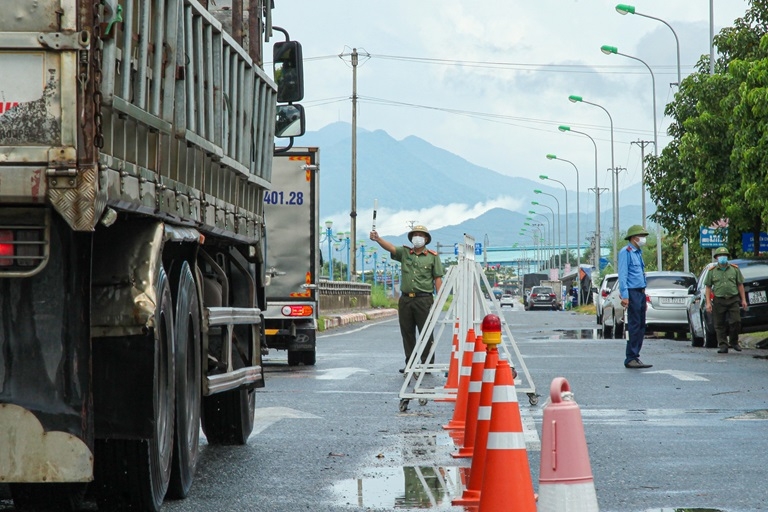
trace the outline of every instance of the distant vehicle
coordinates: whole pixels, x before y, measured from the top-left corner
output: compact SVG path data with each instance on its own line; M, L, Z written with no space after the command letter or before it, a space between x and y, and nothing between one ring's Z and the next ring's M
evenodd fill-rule
M510 294L504 294L501 296L500 303L500 307L503 307L502 308L506 305L511 306L509 307L514 307L514 296Z
M500 300L504 294L502 290L498 288L494 288L492 291L493 294L496 299L496 300Z
M749 306L748 310L741 310L741 333L768 331L768 260L736 259L729 262L738 266L744 277L745 292ZM688 290L691 296L687 305L687 317L693 346L712 348L717 347L717 342L712 315L706 312L706 307L704 279L714 264L708 264L699 275L697 285Z
M596 320L598 324L602 324L603 310L603 302L608 295L613 285L618 279L618 273L612 273L604 276L600 285L593 293L593 301L596 307Z
M526 310L543 309L559 310L558 301L554 289L549 286L534 286L531 290L527 303Z
M688 321L687 317L688 289L695 284L695 276L690 273L675 271L652 271L646 273L646 332L660 331L665 332L687 332ZM626 322L625 308L621 304L618 279L616 280L603 303L602 329L604 338L619 338L623 336Z

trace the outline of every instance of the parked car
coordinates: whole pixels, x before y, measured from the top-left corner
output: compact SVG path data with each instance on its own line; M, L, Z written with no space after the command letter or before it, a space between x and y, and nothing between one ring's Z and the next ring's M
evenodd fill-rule
M556 310L560 309L559 301L553 288L549 286L533 286L530 295L528 299L526 308L527 310L540 309L551 309Z
M607 292L606 296L602 298L602 302L601 327L602 337L606 339L623 337L625 320L625 309L621 303L618 277L616 274L616 279L613 280Z
M510 294L504 294L501 297L500 302L500 306L502 309L505 305L507 306L514 307L514 296Z
M747 310L741 310L741 333L768 331L768 260L742 259L736 259L729 262L738 266L744 277L745 292L749 306ZM688 303L687 312L689 327L693 346L712 348L717 347L717 342L712 315L706 312L706 308L704 279L714 264L709 264L702 271L695 286L688 290L691 296Z
M618 280L618 274L612 273L604 276L599 287L595 288L593 294L593 302L596 307L596 320L598 324L602 324L602 308L603 302L608 295L613 285Z
M676 271L651 271L646 273L646 332L660 331L664 332L687 333L688 329L687 306L689 288L695 285L696 279L695 274ZM603 303L603 313L602 332L604 338L618 338L623 337L625 328L626 316L619 292L619 284L617 279Z
M689 301L689 288L696 285L696 276L690 272L670 271L654 271L646 273L646 301L647 305L646 316L646 332L656 331L669 333L673 332L684 335L689 331L687 312L687 305Z

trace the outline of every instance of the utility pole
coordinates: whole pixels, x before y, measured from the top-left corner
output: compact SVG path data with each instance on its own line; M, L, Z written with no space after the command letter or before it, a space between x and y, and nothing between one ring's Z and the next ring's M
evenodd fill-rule
M636 144L640 147L641 151L641 178L642 200L642 221L641 223L644 227L646 224L646 190L645 167L645 148L654 142L652 141L647 141L639 140L631 142L631 144Z
M351 146L351 192L350 233L351 237L350 242L351 250L350 263L350 270L353 280L356 280L356 215L356 178L357 168L356 151L357 142L356 137L357 78L358 54L357 49L353 47L351 59L353 74L352 105L352 123Z
M600 194L609 190L606 188L589 188L588 191L594 191L596 196L596 228L594 238L595 253L593 253L594 257L594 266L599 273L600 271L600 247L601 243L600 232L600 219L599 198Z
M618 269L618 242L620 222L620 214L619 210L620 208L619 185L619 172L627 168L615 167L610 169L613 173L612 179L613 178L615 182L615 189L614 222L614 226L618 227L614 230L614 234L613 249L614 247L613 261L614 269Z

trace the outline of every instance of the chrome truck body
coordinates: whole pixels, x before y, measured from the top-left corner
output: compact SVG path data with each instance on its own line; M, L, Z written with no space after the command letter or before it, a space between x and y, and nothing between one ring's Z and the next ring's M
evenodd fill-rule
M319 148L295 148L274 156L272 188L265 196L265 214L267 229L266 241L269 284L266 288L267 308L264 312L264 330L267 349L287 350L288 365L314 365L316 360L316 339L319 299Z
M254 425L254 389L263 385L261 317L265 306L263 194L270 186L278 87L260 66L261 56L247 53L204 6L194 0L6 0L0 10L0 293L0 483L8 484L19 509L75 509L90 482L99 503L157 511L165 496L180 498L188 494L197 465L200 424L210 444L245 444ZM251 20L258 23L257 40L271 35L271 4L253 0Z

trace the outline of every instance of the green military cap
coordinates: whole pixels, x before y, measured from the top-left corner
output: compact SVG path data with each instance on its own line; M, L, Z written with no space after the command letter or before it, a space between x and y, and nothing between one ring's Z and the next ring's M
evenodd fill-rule
M726 247L722 246L715 250L713 257L717 258L717 257L722 255L729 256L730 252Z
M629 240L635 236L646 236L649 234L645 228L641 225L634 225L629 228L625 237L625 240Z

